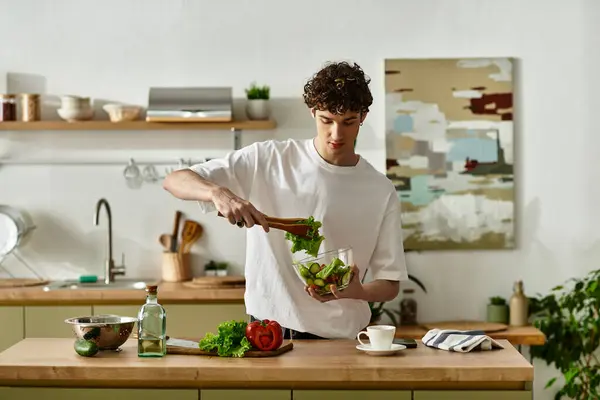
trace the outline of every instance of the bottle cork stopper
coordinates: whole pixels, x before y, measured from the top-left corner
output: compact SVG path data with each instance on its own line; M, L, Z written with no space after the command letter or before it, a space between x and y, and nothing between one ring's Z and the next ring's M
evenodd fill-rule
M157 293L157 285L147 285L146 287L146 291L149 293Z

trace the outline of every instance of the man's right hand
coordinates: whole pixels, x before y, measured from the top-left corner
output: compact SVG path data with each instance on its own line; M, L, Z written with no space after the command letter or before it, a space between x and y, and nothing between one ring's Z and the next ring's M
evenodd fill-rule
M224 187L216 187L211 192L211 199L217 210L228 219L231 224L236 224L239 222L243 222L246 227L250 228L256 225L261 225L265 232L269 232L269 227L264 215L260 212L249 202L237 196L228 189Z

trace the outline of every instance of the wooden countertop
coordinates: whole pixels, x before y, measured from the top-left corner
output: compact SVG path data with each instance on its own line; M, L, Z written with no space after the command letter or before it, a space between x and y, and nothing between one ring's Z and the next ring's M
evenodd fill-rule
M86 305L91 304L95 305L102 304L138 304L145 299L145 291L133 289L110 289L106 290L96 289L67 289L44 291L42 286L32 286L17 288L0 288L0 305L8 306L39 305ZM244 303L244 288L226 289L207 289L189 288L182 283L158 282L159 288L159 297L161 304L178 304L225 303Z
M545 335L538 329L532 326L514 327L509 326L506 330L486 333L486 335L494 339L505 339L514 345L527 345L531 346L538 345L544 345L546 341ZM397 326L395 336L398 338L404 338L421 339L427 331L427 329L421 326Z
M417 349L405 349L393 357L375 357L364 354L355 348L357 342L353 340L294 340L294 350L277 357L265 358L225 358L187 355L168 355L164 358L142 359L137 357L136 341L130 339L122 348L122 352L102 352L90 358L78 356L73 349L73 339L27 338L0 354L0 386L107 387L154 388L163 387L186 388L307 388L320 389L331 388L426 389L443 388L466 389L528 389L533 381L533 368L507 340L499 340L506 349L482 352L457 353L425 347L420 341Z

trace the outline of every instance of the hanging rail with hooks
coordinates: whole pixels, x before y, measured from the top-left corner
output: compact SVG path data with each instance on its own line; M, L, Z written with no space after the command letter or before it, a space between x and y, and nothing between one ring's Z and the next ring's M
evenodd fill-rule
M3 165L22 165L27 166L44 165L63 166L86 165L102 165L111 166L126 165L129 161L117 160L106 160L90 159L80 160L38 159L4 159L0 158L0 167ZM197 163L201 163L210 159L208 158L204 159L196 159L156 160L141 160L135 159L135 163L143 165L170 165L177 164L190 166ZM132 158L128 160L131 162Z

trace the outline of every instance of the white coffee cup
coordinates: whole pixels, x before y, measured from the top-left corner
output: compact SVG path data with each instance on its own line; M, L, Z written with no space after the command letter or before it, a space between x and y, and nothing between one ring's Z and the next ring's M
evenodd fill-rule
M366 331L362 331L358 333L357 338L360 343L364 346L369 347L376 350L387 350L391 349L395 334L396 327L391 325L375 325L367 327ZM362 342L360 337L364 334L368 336L370 344Z

